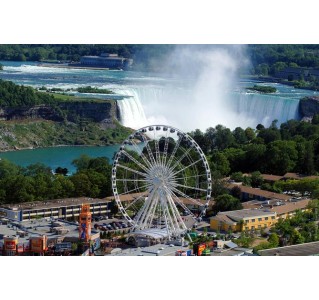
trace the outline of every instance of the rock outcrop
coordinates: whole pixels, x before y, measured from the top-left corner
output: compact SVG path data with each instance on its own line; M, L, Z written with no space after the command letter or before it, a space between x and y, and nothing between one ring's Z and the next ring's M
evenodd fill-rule
M319 97L317 96L314 96L310 97L305 97L300 100L299 105L299 112L301 116L302 119L312 118L315 114L319 114Z
M99 122L106 123L118 118L117 106L115 101L93 102L95 101L76 101L70 102L62 102L52 105L43 104L30 107L8 108L0 108L0 120L13 120L36 119L53 120L51 121L60 122L64 120L76 123L82 120L87 120L93 122Z

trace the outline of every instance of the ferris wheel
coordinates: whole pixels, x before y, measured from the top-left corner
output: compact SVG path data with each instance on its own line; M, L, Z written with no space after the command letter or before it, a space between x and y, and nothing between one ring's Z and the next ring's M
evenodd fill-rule
M192 219L198 222L206 212L211 196L211 175L208 163L203 152L196 142L187 134L171 126L159 125L154 125L141 128L129 136L123 143L115 156L112 171L112 184L113 194L120 211L132 227L131 232L139 232L147 230L164 230L169 238L178 238L185 234L189 228L187 220Z

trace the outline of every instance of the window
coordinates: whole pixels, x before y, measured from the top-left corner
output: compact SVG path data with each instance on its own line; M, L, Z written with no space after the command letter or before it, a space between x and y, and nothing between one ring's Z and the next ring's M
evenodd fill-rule
M245 230L249 230L249 227L245 227Z
M274 220L275 218L275 216L273 216L270 218Z
M258 225L258 229L261 229L261 225Z
M262 218L258 218L258 221L262 221Z
M250 220L253 222L255 222L255 219Z
M251 229L254 230L255 228L255 226L252 226Z
M245 220L245 224L247 224L249 221L250 220Z
M265 217L265 220L268 220L268 217Z

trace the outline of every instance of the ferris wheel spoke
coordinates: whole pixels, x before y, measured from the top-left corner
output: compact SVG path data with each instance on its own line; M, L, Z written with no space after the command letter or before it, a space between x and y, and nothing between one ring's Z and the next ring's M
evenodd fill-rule
M192 189L194 190L206 192L207 190L195 187L188 186L180 184L175 183L171 184L176 187L176 186L183 187L188 189Z
M135 203L136 203L143 198L145 198L145 195L147 194L143 195L142 195L133 200L130 204L125 207L125 209L129 209L130 207L135 205Z
M194 215L187 207L179 198L173 191L172 194L173 196L174 194L173 200L177 202L181 207L191 215L194 217L195 217Z
M126 166L119 164L117 164L117 167L119 167L132 172L140 175L144 177L147 177L147 174L137 171Z
M188 150L184 152L184 153L174 165L174 166L170 168L172 171L176 168L181 161L186 157L191 150L191 148L188 149Z
M203 160L201 158L196 161L188 165L182 169L181 169L178 171L172 174L174 176L179 173L189 168L199 162Z
M195 204L201 206L202 206L204 205L200 202L187 195L181 191L176 188L172 187L171 189L181 196L187 199L188 199Z
M159 143L157 139L155 139L155 149L156 161L159 165L161 162L159 147Z
M141 229L141 225L143 221L144 220L151 203L154 196L155 190L156 189L153 189L147 198L147 199L144 204L142 208L137 215L135 219L137 228Z
M148 155L151 161L151 164L154 165L156 164L156 162L151 149L150 150L149 142L147 142L146 145L146 150L147 148Z
M167 156L168 147L169 141L169 137L168 139L167 135L165 139L164 150L162 158L162 164L164 165L166 164Z
M167 197L170 204L173 216L173 218L175 222L177 228L180 229L187 229L186 226L183 221L178 210L172 197L172 196L171 192Z
M132 156L124 150L122 150L122 152L120 153L122 153L130 159L141 168L145 171L148 172L148 171L147 167L142 164L139 162Z
M170 157L168 161L167 166L171 166L170 165L172 162L174 158L178 148L179 148L180 143L181 141L181 137L176 143L171 155L170 156Z
M119 178L121 179L116 179L116 181L129 182L150 182L148 180L136 179L123 179Z
M190 178L197 178L205 176L205 177L208 175L204 174L197 174L199 175L189 176L182 177L176 178L173 179L176 180L182 180Z
M131 141L134 148L135 148L138 154L140 151L140 155L145 163L148 167L151 167L152 165L143 153L138 147L134 141L133 140ZM144 136L142 136L144 143L145 141L147 142L144 138Z
M139 191L141 189L146 187L147 188L148 188L152 185L148 184L147 185L141 186L130 190L123 193L120 193L119 196L123 195L122 196L130 193L134 191Z

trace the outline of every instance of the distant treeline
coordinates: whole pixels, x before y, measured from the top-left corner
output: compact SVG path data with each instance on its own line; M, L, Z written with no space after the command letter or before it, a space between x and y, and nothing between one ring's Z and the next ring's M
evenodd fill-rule
M145 45L123 44L109 44L89 45L83 44L55 45L45 44L47 45L39 44L19 45L0 45L0 60L19 61L68 61L78 62L82 56L89 55L99 55L102 53L115 53L126 58L133 58L135 68L139 69L156 69L157 62L154 62L159 60L164 56L172 49L174 48L174 45Z
M319 68L319 44L312 45L306 44L308 45L290 45L286 44L282 45L279 44L275 45L248 45L248 55L253 67L251 71L253 74L264 75L273 75L287 67L296 67Z
M34 88L17 85L12 82L0 79L0 107L20 107L37 105L42 104L52 104L56 102L55 98L51 95L41 92L37 92Z
M134 68L141 69L160 70L165 64L161 63L165 57L178 47L182 49L185 45L162 44L158 45L124 44L100 44L96 45L78 44L61 45L45 44L30 44L26 45L0 45L0 60L23 61L41 61L45 60L54 61L79 61L81 56L88 55L99 55L102 53L115 53L121 56L134 59ZM288 66L295 67L300 67L319 68L319 45L296 45L279 44L275 45L247 45L247 55L252 64L251 73L263 75L273 75L278 71ZM214 45L208 45L204 48L214 47ZM195 49L197 45L191 45Z

